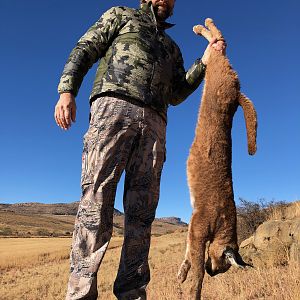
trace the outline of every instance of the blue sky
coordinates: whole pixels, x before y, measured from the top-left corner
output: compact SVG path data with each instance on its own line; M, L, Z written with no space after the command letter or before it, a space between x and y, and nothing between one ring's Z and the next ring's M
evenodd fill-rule
M129 0L101 1L55 0L41 1L0 0L1 70L0 76L1 88L0 131L1 140L0 203L33 202L49 203L78 201L80 197L80 180L82 137L87 130L89 109L88 99L96 69L92 68L86 77L77 98L77 121L67 133L56 126L53 117L54 107L58 98L56 89L62 69L71 50L82 34L110 7L115 5L138 6L138 1ZM178 24L168 32L181 47L187 69L197 57L201 57L208 42L192 33L192 26L203 22L206 17L213 18L227 40L227 53L240 78L243 92L254 102L258 115L258 153L253 157L248 156L247 149L245 125L241 108L235 115L233 130L233 179L236 201L240 197L254 201L261 199L294 201L300 198L300 160L299 156L300 142L299 59L300 37L299 33L300 23L299 14L300 2L296 0L278 1L252 1L224 0L207 1L193 0L185 1L177 0L174 16L169 21ZM185 167L189 149L192 143L203 84L199 89L180 106L169 108L167 137L167 158L162 177L160 202L156 216L178 216L188 222L191 212ZM118 188L115 207L122 210L122 200L123 180Z

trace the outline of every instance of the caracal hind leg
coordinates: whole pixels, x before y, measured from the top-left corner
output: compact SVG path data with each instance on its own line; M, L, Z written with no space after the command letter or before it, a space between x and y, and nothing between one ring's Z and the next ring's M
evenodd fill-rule
M197 25L193 27L193 30L195 34L202 36L210 42L212 41L213 37L210 31L205 28L205 27L201 25Z
M209 30L211 33L213 37L213 38L217 38L219 40L224 40L224 38L222 34L215 25L212 19L211 18L207 18L205 21L205 25Z

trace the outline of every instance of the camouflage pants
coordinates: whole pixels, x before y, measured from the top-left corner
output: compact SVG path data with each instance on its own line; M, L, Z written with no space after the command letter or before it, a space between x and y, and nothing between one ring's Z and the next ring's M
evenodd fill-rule
M124 240L118 273L114 285L114 293L119 300L146 299L145 289L150 279L148 259L151 231L151 225L154 219L159 196L160 178L165 156L165 143L166 123L158 113L147 107L140 107L124 100L111 97L101 97L92 102L90 126L84 137L84 142L82 166L82 195L75 222L71 252L71 263L70 274L66 299L97 299L97 272L108 246L113 231L113 221L114 201L117 184L123 171L126 171L123 202L125 215Z

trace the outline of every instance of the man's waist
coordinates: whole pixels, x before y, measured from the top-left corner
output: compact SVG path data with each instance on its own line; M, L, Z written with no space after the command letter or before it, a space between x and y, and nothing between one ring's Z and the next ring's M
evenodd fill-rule
M166 110L162 111L155 107L150 104L148 104L141 100L139 100L131 96L129 96L125 94L119 93L112 91L107 91L105 92L100 92L99 94L95 95L93 95L90 99L90 105L96 98L101 97L105 97L105 96L118 98L128 102L134 105L141 107L147 107L153 110L162 117L165 122L167 123L167 114Z

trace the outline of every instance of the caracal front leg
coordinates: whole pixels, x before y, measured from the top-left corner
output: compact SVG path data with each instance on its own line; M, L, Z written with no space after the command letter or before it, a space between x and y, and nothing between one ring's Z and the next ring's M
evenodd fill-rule
M189 236L190 228L190 222L189 226L187 238L187 242L185 256L184 260L181 265L178 273L177 276L179 282L182 283L186 280L187 276L188 273L191 267L190 254L190 240Z

